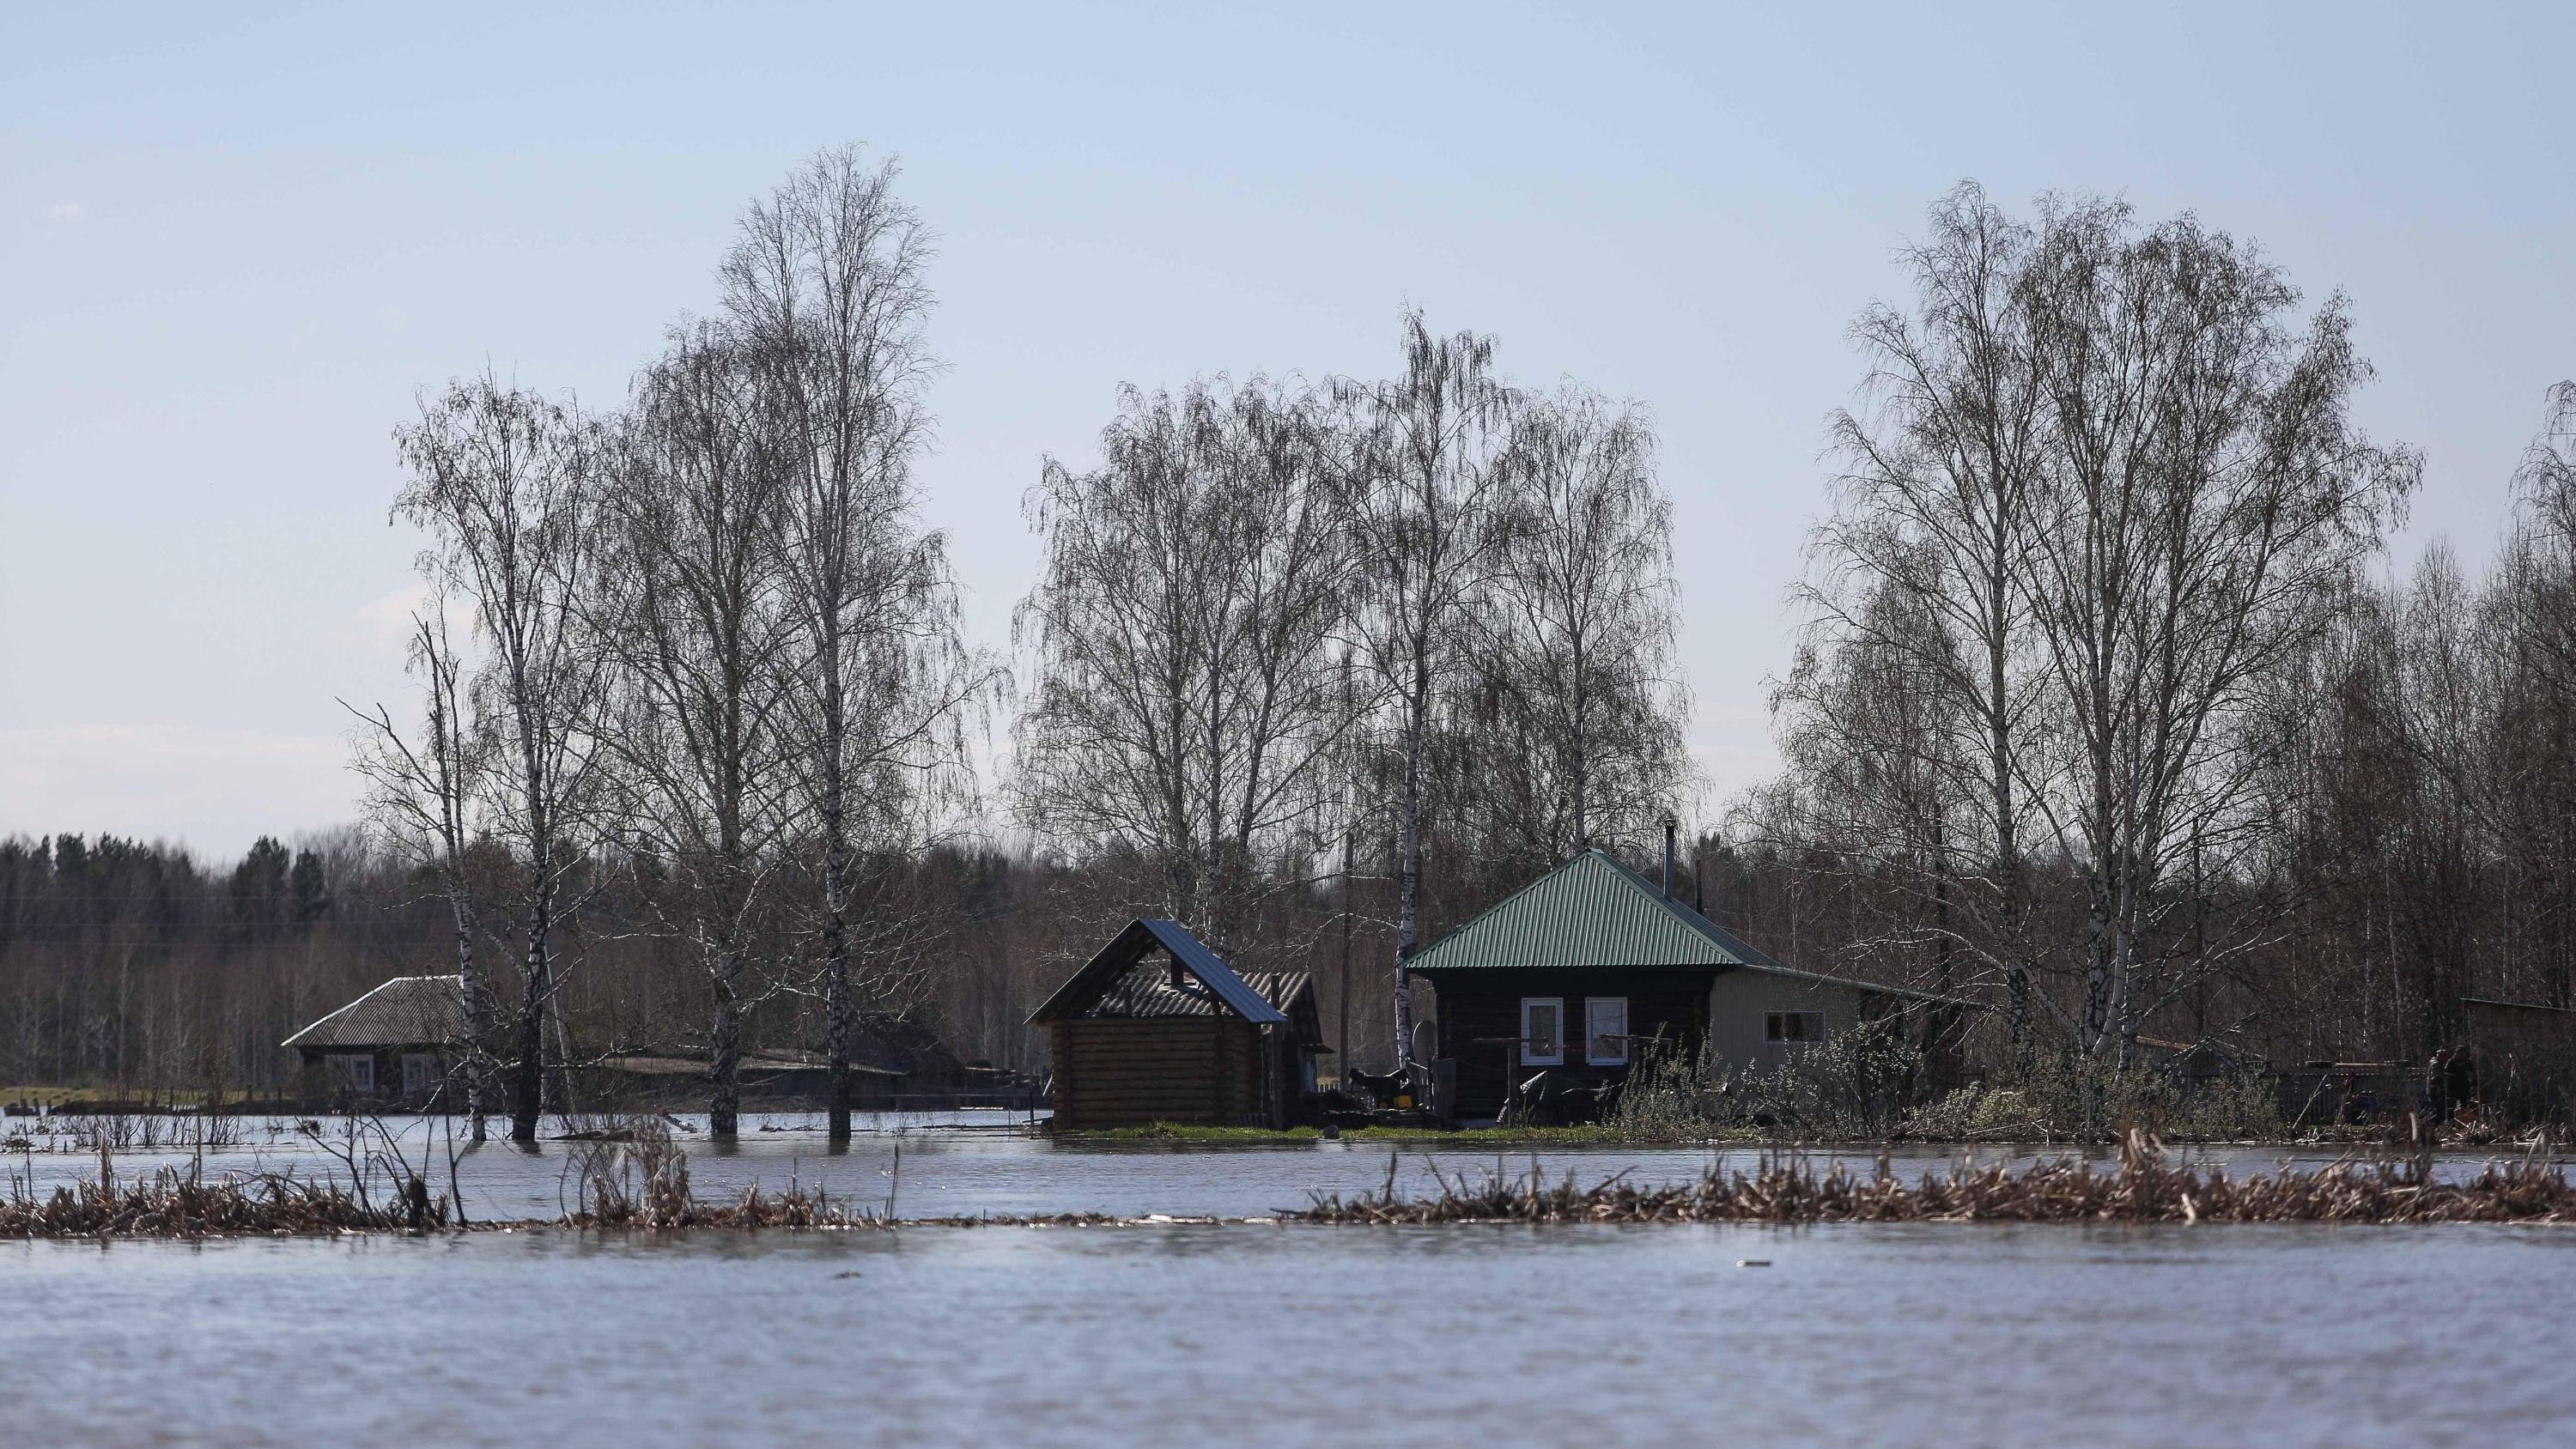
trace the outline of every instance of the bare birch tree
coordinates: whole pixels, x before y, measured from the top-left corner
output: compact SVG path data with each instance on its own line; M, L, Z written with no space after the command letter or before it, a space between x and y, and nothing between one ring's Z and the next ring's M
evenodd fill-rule
M1032 693L1020 724L1017 797L1030 823L1091 855L1133 851L1155 870L1164 907L1227 953L1236 948L1256 895L1304 869L1345 717L1331 642L1346 608L1353 564L1339 478L1327 467L1313 398L1257 378L1238 388L1194 383L1177 394L1123 391L1120 416L1103 434L1101 467L1080 473L1050 459L1028 508L1047 545L1043 579L1022 606L1014 633L1037 658Z
M1497 522L1495 609L1488 615L1489 679L1529 717L1531 741L1523 766L1539 776L1512 815L1550 863L1591 844L1595 835L1642 846L1659 821L1676 809L1690 774L1686 742L1687 704L1673 655L1680 622L1671 548L1671 506L1655 475L1655 433L1642 410L1568 383L1551 395L1522 398L1512 420L1509 484Z
M898 166L845 147L820 153L748 213L722 271L732 332L757 360L771 465L782 471L783 602L797 636L784 715L786 759L820 853L815 899L830 1078L829 1131L836 1140L850 1135L851 1064L863 997L886 998L895 984L882 978L897 921L863 919L855 871L868 852L918 850L935 815L971 793L966 727L998 677L997 666L963 639L944 537L921 527L912 465L930 431L922 393L937 365L927 345L929 236L916 212L894 192ZM865 939L879 979L864 982L854 970L854 935Z
M2273 670L2317 635L2360 560L2376 550L2416 479L2414 457L2373 447L2349 423L2349 398L2371 373L2352 346L2344 300L2334 296L2299 327L2296 290L2250 247L2183 217L2142 233L2123 204L2088 203L2047 208L2028 275L2035 359L2050 432L2030 533L2028 592L2069 737L2070 774L2042 797L2056 840L2084 865L2089 896L2080 1045L2127 1062L2142 1021L2220 959L2203 941L2186 956L2170 930L2182 879L2202 876L2201 855L2255 839L2257 758L2247 727Z
M579 601L591 587L601 539L596 518L594 429L570 407L499 383L487 373L422 402L419 422L396 429L397 450L413 476L397 497L393 512L428 531L433 541L423 565L435 582L471 602L484 658L471 684L473 713L492 733L492 826L516 858L525 955L516 1021L512 1137L534 1141L549 1063L548 1024L557 992L556 949L566 886L588 864L588 835L598 781L596 739L609 674L582 625Z
M474 719L462 654L451 638L446 596L433 571L431 597L413 614L408 667L421 690L423 714L417 730L405 730L381 703L371 713L352 709L363 724L353 763L369 783L367 807L378 831L398 855L428 875L452 922L459 981L458 1074L473 1143L484 1142L493 1089L492 1043L498 1011L494 990L476 950L480 925L475 886L469 868L470 850L486 830L487 748L498 741Z
M2483 611L2492 676L2484 691L2492 703L2485 761L2497 847L2528 918L2516 933L2532 944L2529 996L2561 1006L2576 1005L2576 383L2561 382L2548 390L2544 428L2530 444L2514 479L2516 515L2497 559Z
M592 602L600 633L618 652L622 687L614 740L629 849L655 868L661 887L653 901L704 964L709 990L709 1131L727 1137L738 1130L743 1025L754 995L755 952L786 822L788 785L779 728L793 636L777 542L784 503L781 474L768 458L755 367L721 330L704 324L676 333L663 359L640 379L609 496L617 567Z
M1363 589L1357 623L1359 658L1394 713L1392 736L1400 756L1395 816L1399 847L1396 937L1395 1035L1398 1066L1412 1063L1413 1010L1408 962L1418 944L1427 746L1443 694L1469 662L1469 616L1492 582L1509 473L1508 392L1492 371L1493 339L1470 333L1435 338L1417 310L1403 318L1405 365L1399 378L1354 388L1368 403L1368 435L1353 493Z
M1819 527L1810 549L1821 576L1801 593L1811 609L1799 666L1780 696L1803 756L1836 771L1874 755L1893 767L1875 800L1850 799L1841 818L1848 861L1904 864L1904 880L1942 922L1905 927L1917 936L1936 929L1943 975L1954 945L2004 981L2016 1061L2026 1065L2033 1011L2028 869L2033 738L2043 668L2022 568L2029 547L2033 493L2049 440L2023 282L2034 238L1970 183L1933 206L1929 237L1904 254L1916 293L1911 311L1873 305L1852 329L1871 364L1865 411L1837 413L1831 429L1845 467L1833 515ZM1895 712L1851 691L1900 687L1929 699ZM1852 672L1829 657L1848 648L1878 657ZM1869 732L1893 725L1903 733L1886 739Z

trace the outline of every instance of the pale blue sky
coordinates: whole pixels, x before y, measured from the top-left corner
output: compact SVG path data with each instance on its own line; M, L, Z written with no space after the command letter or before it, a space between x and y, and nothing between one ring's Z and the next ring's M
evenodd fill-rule
M2259 238L2312 295L2348 290L2381 379L2362 406L2372 430L2425 447L2430 471L2401 560L2436 532L2482 559L2505 514L2507 477L2551 382L2576 373L2576 109L2567 86L2576 38L2565 7L2232 6L1779 8L1272 7L1287 17L1174 8L560 7L33 7L0 11L0 832L116 830L223 852L353 815L339 696L395 699L413 539L384 521L397 476L388 437L418 388L483 366L606 404L669 321L712 300L711 270L741 206L817 146L856 139L903 157L907 192L939 231L940 448L924 466L933 523L951 530L976 629L998 644L1035 558L1017 507L1043 452L1086 458L1120 381L1158 385L1216 369L1372 374L1391 366L1399 307L1499 335L1505 370L1534 383L1567 373L1655 408L1677 514L1698 754L1721 794L1768 768L1765 680L1789 660L1788 589L1822 491L1822 424L1862 375L1844 328L1863 304L1903 292L1892 255L1938 192L1968 176L2018 205L2041 187L2097 188Z

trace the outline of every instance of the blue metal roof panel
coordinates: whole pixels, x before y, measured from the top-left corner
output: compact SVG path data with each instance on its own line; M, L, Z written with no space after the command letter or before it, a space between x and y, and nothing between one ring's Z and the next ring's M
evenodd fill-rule
M1184 967L1235 1013L1256 1024L1286 1024L1288 1018L1222 962L1203 943L1173 920L1148 918L1140 922L1162 946Z
M1158 945L1230 1011L1257 1025L1286 1025L1290 1019L1179 924L1166 919L1144 918L1132 921L1027 1018L1033 1024L1081 1016L1117 987L1132 966ZM1165 1003L1163 1009L1146 1014L1178 1014L1178 1003Z

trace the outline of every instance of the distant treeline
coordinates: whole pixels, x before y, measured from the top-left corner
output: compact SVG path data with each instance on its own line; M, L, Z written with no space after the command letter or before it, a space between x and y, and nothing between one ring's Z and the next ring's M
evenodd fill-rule
M297 1089L285 1036L390 976L454 970L453 924L432 882L353 828L321 834L292 849L265 838L241 861L208 862L178 847L76 835L0 840L0 1085L81 1084L118 1088L119 1097L192 1099L213 1088L274 1099ZM1150 904L1156 872L1136 856L1072 866L1059 859L940 843L914 858L882 860L872 888L913 922L905 957L884 964L903 991L881 1004L930 1024L966 1058L1032 1072L1045 1069L1045 1044L1023 1020L1103 938L1100 923ZM560 942L564 1021L576 1057L638 1047L703 1049L705 976L692 952L662 936L631 878L605 871L567 919ZM1344 1018L1342 895L1337 881L1269 893L1253 928L1263 962L1314 973L1327 1035L1338 1047ZM1349 1046L1364 1063L1389 1057L1393 882L1368 858L1351 897ZM1715 847L1684 855L1685 891L1705 882L1714 910L1729 890L1748 908L1726 913L1739 928L1764 935L1787 929L1788 878L1762 885ZM1426 871L1424 918L1435 935L1520 883L1535 860ZM823 1004L802 992L774 992L749 1014L745 1047L811 1047L823 1038ZM1438 839L1425 852L1433 862L1476 859Z

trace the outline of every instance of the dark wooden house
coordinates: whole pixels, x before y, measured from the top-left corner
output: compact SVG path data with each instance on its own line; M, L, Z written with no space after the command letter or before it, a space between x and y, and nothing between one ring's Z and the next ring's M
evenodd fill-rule
M1028 1018L1050 1029L1054 1122L1060 1131L1167 1123L1285 1127L1315 1083L1315 1057L1326 1052L1311 986L1304 972L1235 973L1186 930L1170 920L1139 919L1124 929Z
M1590 1089L1624 1080L1642 1049L1660 1037L1672 1050L1695 1055L1706 1045L1733 1066L1777 1067L1788 1055L1861 1023L1901 1022L1918 1030L1930 1014L1915 1010L1934 997L1795 969L1754 948L1601 850L1586 850L1473 918L1413 958L1409 966L1435 988L1436 1054L1455 1063L1454 1100L1442 1108L1453 1119L1490 1119L1502 1109L1512 1085L1542 1071L1557 1072Z
M302 1099L309 1107L423 1110L438 1107L464 1021L460 977L453 975L393 978L300 1030L282 1044L299 1054Z

